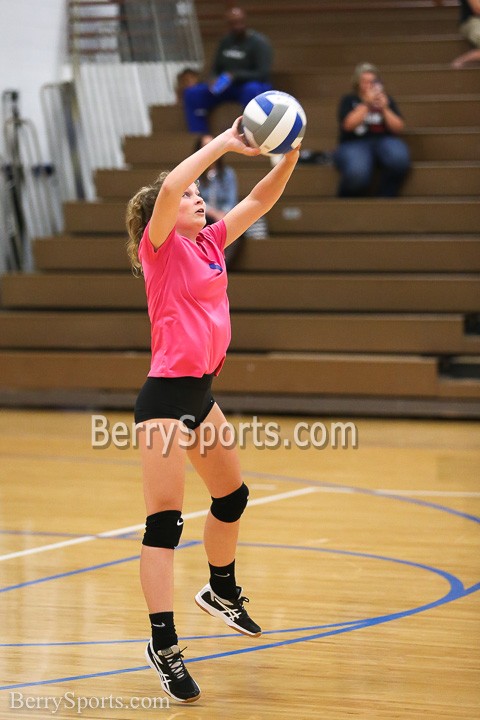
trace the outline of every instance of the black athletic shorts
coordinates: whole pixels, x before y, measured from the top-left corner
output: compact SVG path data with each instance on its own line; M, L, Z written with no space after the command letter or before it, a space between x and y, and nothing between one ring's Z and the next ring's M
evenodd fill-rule
M209 374L199 378L186 376L170 378L158 377L148 377L137 398L134 411L135 423L139 423L158 418L169 418L182 419L185 425L190 429L194 429L200 425L209 413L215 402L211 392L211 387L214 374ZM185 420L183 416L191 416Z

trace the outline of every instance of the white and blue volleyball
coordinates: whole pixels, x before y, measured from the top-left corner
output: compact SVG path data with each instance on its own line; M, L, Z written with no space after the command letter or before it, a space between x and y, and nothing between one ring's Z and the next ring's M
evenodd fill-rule
M262 154L267 155L284 154L297 147L303 139L306 127L306 116L302 107L294 97L284 92L273 90L262 93L251 100L244 109L242 121L243 131L247 142L250 146L259 148Z

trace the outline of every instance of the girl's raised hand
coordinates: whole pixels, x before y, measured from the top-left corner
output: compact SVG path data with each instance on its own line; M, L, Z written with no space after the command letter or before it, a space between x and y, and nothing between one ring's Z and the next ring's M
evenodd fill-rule
M260 149L248 146L248 145L244 135L241 130L241 125L242 115L236 119L231 128L226 131L226 133L228 140L227 149L230 151L249 156L256 156L260 154Z

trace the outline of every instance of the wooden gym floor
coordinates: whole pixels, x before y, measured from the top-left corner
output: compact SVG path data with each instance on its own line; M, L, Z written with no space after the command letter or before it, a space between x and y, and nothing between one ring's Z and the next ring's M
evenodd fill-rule
M147 617L138 581L139 530L144 514L136 449L91 449L91 414L75 412L2 411L0 418L1 485L0 490L0 610L2 621L0 656L0 718L153 718L201 720L288 718L338 720L349 717L376 719L475 719L480 713L480 630L479 626L480 552L478 529L480 510L480 423L357 420L359 449L253 448L251 441L240 454L252 501L243 520L237 566L253 617L264 627L262 638L252 640L229 632L222 623L200 612L192 598L206 580L206 564L201 543L203 519L210 498L192 469L187 472L185 528L176 559L176 619L189 667L202 689L202 698L192 706L167 705L155 674L147 668L143 654L147 633ZM295 423L319 418L262 418L280 423L283 438L292 440ZM128 413L108 413L109 422L132 422Z

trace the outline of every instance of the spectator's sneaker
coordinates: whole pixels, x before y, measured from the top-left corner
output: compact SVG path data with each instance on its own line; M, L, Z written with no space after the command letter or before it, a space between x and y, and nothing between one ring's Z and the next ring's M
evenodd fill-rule
M172 698L180 702L187 703L196 701L200 696L200 689L188 672L183 662L183 657L178 645L155 652L153 648L152 641L150 641L147 646L145 652L145 656L149 665L158 673L163 690Z
M199 607L212 616L221 618L228 626L243 634L250 636L257 637L261 635L261 628L250 618L243 605L244 602L249 602L248 598L241 596L242 588L237 586L238 597L234 600L230 600L224 599L215 594L211 588L210 584L206 584L195 597L195 601Z

